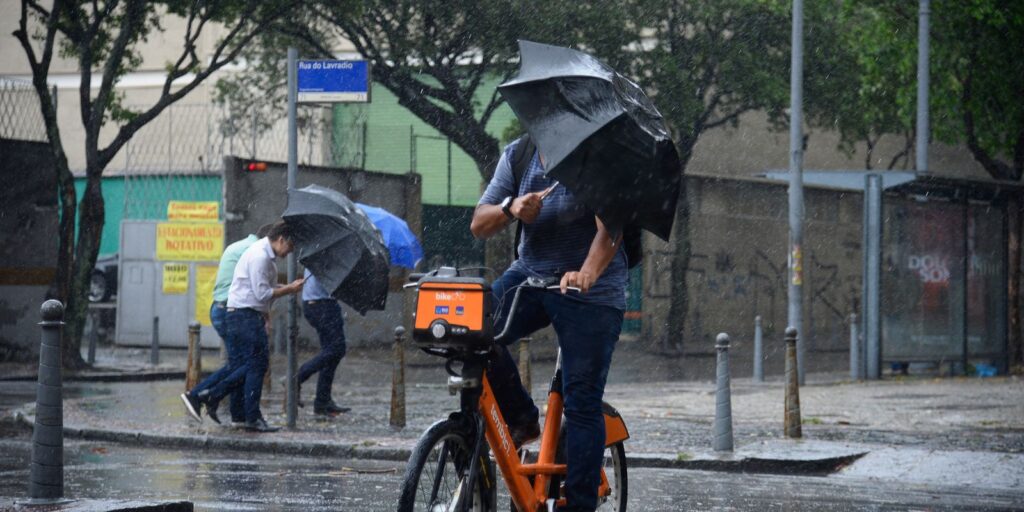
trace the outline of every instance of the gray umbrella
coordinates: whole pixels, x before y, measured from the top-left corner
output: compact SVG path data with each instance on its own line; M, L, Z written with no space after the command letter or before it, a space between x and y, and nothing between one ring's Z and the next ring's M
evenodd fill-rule
M597 214L611 231L620 233L627 224L638 225L667 241L671 232L681 177L679 157L662 116L637 84L619 74L591 55L572 49L520 40L521 65L517 75L498 88L532 138L544 160L548 175L563 184L585 205Z
M301 189L288 191L288 205L282 217L292 229L298 259L332 295L363 314L370 310L384 310L388 288L389 256L381 235L363 211L344 195L334 190L316 185L311 185Z

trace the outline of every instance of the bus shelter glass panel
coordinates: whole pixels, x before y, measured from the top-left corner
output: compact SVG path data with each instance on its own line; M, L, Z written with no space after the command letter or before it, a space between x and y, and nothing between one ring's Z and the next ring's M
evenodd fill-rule
M968 208L967 243L969 258L967 288L967 318L968 358L994 363L1002 361L1005 356L1007 307L1005 253L1005 220L1004 209L988 204L970 204Z
M964 208L962 204L937 201L920 201L886 196L883 216L884 220L881 313L883 360L888 361L959 360L963 356L964 276Z

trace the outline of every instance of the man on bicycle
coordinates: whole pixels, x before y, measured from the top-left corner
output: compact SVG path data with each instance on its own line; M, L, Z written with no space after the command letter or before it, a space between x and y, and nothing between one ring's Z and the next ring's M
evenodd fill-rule
M514 341L551 324L556 332L562 356L564 411L567 434L568 465L565 486L568 510L591 511L596 508L605 438L602 398L614 347L622 327L627 279L627 260L619 240L613 240L603 224L565 188L544 174L542 155L532 151L524 173L513 172L513 156L518 144L530 144L522 138L505 147L492 178L474 212L470 230L477 239L486 239L516 223L522 228L517 260L492 286L497 309L496 324L499 331L508 316L515 288L529 277L560 278L561 294L525 289L505 340ZM488 376L514 441L519 445L540 436L539 410L522 384L516 366L506 346L499 345ZM579 287L580 292L569 291L567 287Z

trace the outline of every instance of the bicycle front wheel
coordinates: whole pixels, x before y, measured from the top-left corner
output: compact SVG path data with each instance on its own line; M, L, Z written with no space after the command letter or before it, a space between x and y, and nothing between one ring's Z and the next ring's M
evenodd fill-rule
M405 472L397 512L431 512L455 510L459 511L488 512L483 490L485 482L478 476L472 490L465 489L465 482L468 476L473 447L471 434L467 432L462 423L449 419L436 423L425 431L415 446Z

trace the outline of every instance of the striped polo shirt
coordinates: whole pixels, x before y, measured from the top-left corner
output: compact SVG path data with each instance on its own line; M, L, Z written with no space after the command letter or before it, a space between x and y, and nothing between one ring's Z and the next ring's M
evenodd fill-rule
M580 270L586 258L597 230L594 213L576 201L572 193L563 185L559 185L545 199L537 219L533 224L522 223L523 231L518 251L519 259L509 268L530 276L543 277L559 277L566 272ZM512 191L515 183L510 161L518 140L508 145L502 153L493 177L478 204L499 204L507 196L517 197L532 192L542 191L557 183L546 175L535 151L518 191ZM628 277L625 253L620 244L618 252L587 294L572 294L584 302L613 307L620 310L625 310L625 293Z

